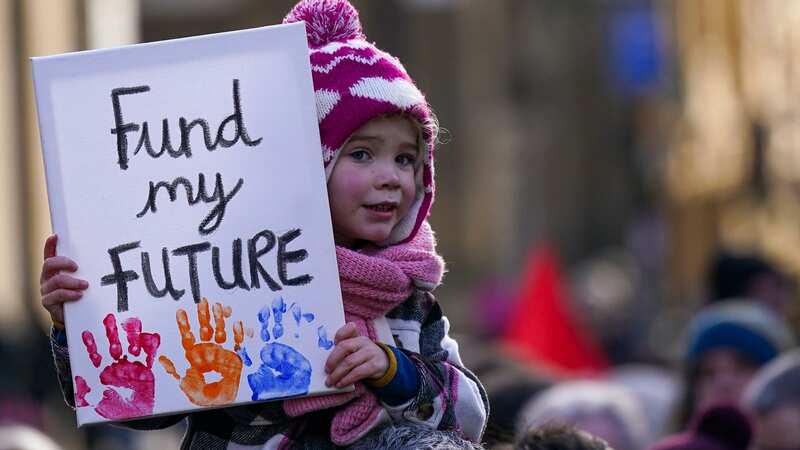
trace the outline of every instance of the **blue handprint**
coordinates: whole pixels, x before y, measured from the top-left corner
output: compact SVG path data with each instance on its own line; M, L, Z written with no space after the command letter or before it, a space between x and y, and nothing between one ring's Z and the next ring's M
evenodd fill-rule
M297 303L293 303L291 307L289 308L291 312L297 326L295 334L295 338L300 338L299 331L301 319L305 320L308 323L312 322L315 318L314 313L303 313L301 307Z
M265 343L259 354L262 362L257 371L248 375L248 382L252 391L252 400L262 400L301 395L306 394L310 385L312 369L310 364L306 357L288 345L276 342L270 342L271 338L269 331L270 308L265 305L257 315L261 326L260 336ZM271 310L274 321L272 332L272 336L277 339L283 335L283 315L286 311L286 305L280 296L273 301ZM245 360L245 365L250 366L252 363ZM313 314L309 320L313 320Z
M286 311L286 305L282 297L277 297L272 303L272 310L274 315L274 319L273 334L274 338L280 338L283 334L283 326L282 321L283 315ZM267 317L268 319L268 312Z
M327 336L327 332L323 326L319 326L317 330L318 338L318 346L326 350L330 350L334 346L334 342L329 340Z
M300 305L293 303L291 307L289 308L297 325L298 330L295 334L295 338L299 338L299 330L301 319L306 321L307 323L311 323L315 318L314 313L303 313ZM318 342L318 346L325 350L329 350L334 346L334 342L328 339L326 329L322 326L317 327Z
M268 342L271 338L268 328L268 323L270 316L270 312L269 307L265 306L258 312L258 319L261 324L261 328L260 333L261 338L264 342Z

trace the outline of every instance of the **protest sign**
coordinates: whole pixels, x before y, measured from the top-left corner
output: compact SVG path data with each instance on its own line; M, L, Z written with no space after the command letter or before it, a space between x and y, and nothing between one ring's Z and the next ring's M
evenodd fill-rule
M272 399L326 393L324 367L336 331L344 322L304 24L299 23L33 59L33 72L53 229L59 236L58 253L73 258L80 267L75 275L91 284L81 300L66 305L66 327L79 424L121 420Z

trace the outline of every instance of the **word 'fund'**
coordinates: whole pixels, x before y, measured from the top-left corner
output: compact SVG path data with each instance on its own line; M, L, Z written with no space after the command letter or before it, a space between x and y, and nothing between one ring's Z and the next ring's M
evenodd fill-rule
M160 148L156 150L153 146L150 139L150 128L147 120L141 124L124 122L120 97L128 95L142 94L150 91L150 87L145 85L132 87L124 87L116 88L111 91L111 97L115 121L115 126L111 131L116 137L118 164L123 171L129 167L128 142L128 135L142 130L133 154L137 155L143 147L149 156L157 158L165 153L174 158L185 157L189 159L192 155L190 136L192 129L198 126L202 128L204 143L207 150L212 151L218 147L227 148L232 146L240 140L246 145L252 147L260 144L262 138L253 139L249 136L242 111L238 78L233 80L233 113L221 122L217 130L215 139L212 139L211 128L207 120L200 118L189 121L183 117L179 117L180 141L179 145L176 149L172 143L168 118L162 119L161 140ZM232 139L225 138L225 129L232 124L236 128Z
M228 290L236 288L247 290L262 288L262 280L271 291L281 290L283 286L296 286L309 284L313 278L309 273L289 278L287 264L298 263L308 258L308 253L305 249L287 250L287 245L302 234L300 229L293 229L277 237L271 230L262 230L247 240L247 261L249 276L249 282L245 279L243 255L243 241L239 237L233 241L231 247L232 272L230 281L223 276L220 260L220 248L207 242L196 243L173 249L171 253L167 248L161 248L161 256L164 279L163 287L158 286L153 275L149 252L140 251L141 270L147 290L152 297L159 298L169 295L175 300L179 300L185 294L185 289L177 289L173 283L170 256L185 256L190 289L195 303L199 303L202 297L198 265L198 257L211 249L211 266L216 284L222 289ZM123 269L121 254L140 248L141 240L119 245L108 250L114 272L101 277L101 286L115 285L117 292L117 312L128 311L128 283L139 279L139 272ZM271 276L262 264L261 257L273 250L277 244L276 258L279 283Z

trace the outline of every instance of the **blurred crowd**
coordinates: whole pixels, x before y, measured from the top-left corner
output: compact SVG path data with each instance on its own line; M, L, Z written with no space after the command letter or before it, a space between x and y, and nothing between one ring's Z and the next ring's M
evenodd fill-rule
M628 290L628 298L576 299L594 290L585 284L606 284L605 291L625 292L612 286L626 277L616 277L613 268L625 273L618 260L606 259L607 267L579 271L565 282L552 251L536 249L515 293L496 284L479 293L476 324L482 325L482 338L464 343L466 364L474 369L488 389L492 410L484 444L490 449L579 449L612 448L618 450L788 450L800 448L800 353L788 316L796 290L790 279L762 257L720 250L708 265L705 298L681 325L653 342L638 329L646 313L636 319L625 315L637 289ZM600 445L589 437L602 439Z

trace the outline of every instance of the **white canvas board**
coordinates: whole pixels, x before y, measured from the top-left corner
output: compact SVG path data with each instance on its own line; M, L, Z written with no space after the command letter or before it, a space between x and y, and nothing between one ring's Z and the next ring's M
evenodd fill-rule
M324 365L336 331L344 322L304 25L299 23L33 59L32 64L53 229L59 236L58 252L78 262L77 276L91 284L81 300L66 305L66 325L79 425L240 404L254 401L333 392L324 386ZM172 147L162 145L167 135Z

